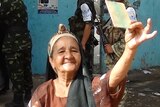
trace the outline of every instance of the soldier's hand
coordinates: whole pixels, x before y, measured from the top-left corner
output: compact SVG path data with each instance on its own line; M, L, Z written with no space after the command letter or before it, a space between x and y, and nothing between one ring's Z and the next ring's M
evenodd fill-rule
M105 50L107 54L109 54L113 53L113 48L112 50L111 44L105 44Z

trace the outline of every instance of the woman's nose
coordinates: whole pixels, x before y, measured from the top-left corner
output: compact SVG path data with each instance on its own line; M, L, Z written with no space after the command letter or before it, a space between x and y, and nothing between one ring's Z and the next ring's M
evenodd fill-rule
M73 56L71 51L66 51L65 57L68 58L72 58Z

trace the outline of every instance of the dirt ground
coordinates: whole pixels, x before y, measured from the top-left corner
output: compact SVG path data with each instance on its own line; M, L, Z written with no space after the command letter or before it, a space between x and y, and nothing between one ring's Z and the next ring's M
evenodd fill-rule
M128 77L127 86L126 84L127 89L127 93L126 100L124 104L124 107L160 107L160 67L151 67L153 68L138 70L133 70L129 72Z
M129 72L128 76L128 80L126 85L127 89L127 92L124 103L121 107L160 107L160 67L152 67L152 68L137 70L133 70ZM12 97L12 93L10 89L5 95L1 95L0 98L0 107L4 107L4 104L7 102L11 101ZM44 75L34 75L33 78L34 86L33 90L40 84L44 81L45 81L45 79Z
M121 107L160 107L160 66L158 67L153 67L146 69L137 69L129 71L128 76L128 80L126 85L127 89L127 92L124 103ZM37 76L39 75L35 76L34 77L34 83L35 83L34 87L35 87L40 83L45 80L43 76Z

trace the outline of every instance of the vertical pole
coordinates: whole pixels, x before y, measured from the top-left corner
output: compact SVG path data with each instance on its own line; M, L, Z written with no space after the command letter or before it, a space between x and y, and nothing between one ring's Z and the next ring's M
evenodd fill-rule
M100 70L101 74L104 74L106 71L106 64L105 63L106 59L106 55L104 51L103 46L102 40L100 37ZM104 6L104 1L100 0L99 0L100 2L100 19L102 22L103 19L104 11L104 7L103 4Z

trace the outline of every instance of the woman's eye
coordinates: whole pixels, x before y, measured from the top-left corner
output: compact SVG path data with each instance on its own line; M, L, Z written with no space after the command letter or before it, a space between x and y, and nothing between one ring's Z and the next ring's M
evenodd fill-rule
M74 49L72 49L72 52L78 52L78 50Z
M65 51L64 50L60 50L60 51L57 52L59 53L64 53Z

